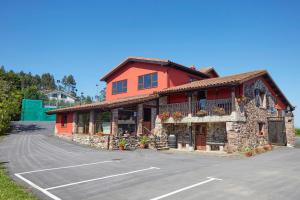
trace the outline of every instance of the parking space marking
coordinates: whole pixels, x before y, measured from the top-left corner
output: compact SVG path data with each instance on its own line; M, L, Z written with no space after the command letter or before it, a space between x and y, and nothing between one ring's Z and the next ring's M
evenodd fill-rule
M121 162L119 161L114 161L110 160L108 161L102 161L91 163L84 164L74 165L67 166L61 167L52 168L37 170L30 171L18 173L19 174L23 175L24 174L34 173L38 172L49 171L62 169L73 168L85 166L95 165L100 164L108 163L117 162Z
M31 186L36 189L40 191L49 197L55 200L61 200L60 198L56 196L42 188L37 185L31 181L25 178L19 174L15 174L15 176L16 176Z
M169 196L179 193L183 191L188 190L195 187L205 184L210 182L219 180L219 181L223 179L214 178L210 177L207 177L207 180L191 185L180 189L174 191L163 195L161 196L156 197L149 200L157 200L162 199Z
M38 170L28 171L27 172L15 173L14 175L28 184L32 187L40 191L46 195L54 200L60 200L62 199L58 197L47 191L46 189L42 188L31 181L22 176L22 175L27 174L39 172L49 171L63 169L79 167L86 166L101 164L108 163L117 162L121 162L119 161L114 161L111 160L107 161L102 161L91 163L75 165L66 166L62 167L51 168Z
M111 175L98 178L91 179L77 182L75 182L67 184L56 186L44 189L47 191L60 188L76 185L90 182L106 179L110 178L114 178L115 177L127 175L141 172L146 171L153 170L157 170L161 168L154 167L150 167L148 168L142 169L128 172L116 174L115 175Z

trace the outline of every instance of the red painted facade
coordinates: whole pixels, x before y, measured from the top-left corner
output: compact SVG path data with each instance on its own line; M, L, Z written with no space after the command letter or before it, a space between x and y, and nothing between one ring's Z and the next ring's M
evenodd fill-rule
M189 82L191 78L199 80L200 78L192 74L179 70L169 67L156 64L145 63L139 62L130 62L117 71L107 79L106 100L111 100L138 95L146 94L150 94L156 91L159 91L166 88L170 87L184 84ZM138 76L149 74L157 71L158 77L158 83L157 87L153 88L138 90ZM112 88L113 82L119 81L127 79L127 92L118 94L112 94Z
M68 135L72 135L73 123L73 113L60 114L58 113L56 117L56 129L58 134ZM62 119L64 115L67 115L67 121L63 127L62 125L62 120L64 119Z

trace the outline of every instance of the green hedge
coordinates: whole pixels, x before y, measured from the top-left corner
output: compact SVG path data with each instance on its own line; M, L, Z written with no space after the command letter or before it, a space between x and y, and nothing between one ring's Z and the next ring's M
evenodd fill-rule
M296 135L300 136L300 128L296 128L295 131Z

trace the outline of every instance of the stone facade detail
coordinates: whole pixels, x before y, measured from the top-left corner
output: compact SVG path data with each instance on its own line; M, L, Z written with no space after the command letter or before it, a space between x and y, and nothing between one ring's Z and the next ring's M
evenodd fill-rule
M78 129L78 113L76 112L74 112L73 115L72 130L73 135L74 134L77 133Z
M143 104L138 104L137 109L137 135L142 135L143 133Z
M206 138L207 142L216 142L223 143L227 142L226 124L224 123L208 123L207 130L207 136Z
M118 135L118 109L114 109L110 112L112 112L112 116L111 129L111 134L115 136Z
M271 94L268 89L261 80L256 80L258 81L246 83L244 86L244 93L247 98L247 100L243 105L239 105L240 108L237 110L243 111L246 118L246 120L244 121L226 122L227 138L228 142L225 149L229 152L240 151L247 147L251 148L266 144L268 143L268 117L276 117L278 113L267 109L266 102L268 97L268 103L271 107L274 103L274 98ZM257 107L256 102L257 100L254 92L257 88L265 93L265 97L260 107ZM259 132L259 123L263 124L263 133L262 136Z
M89 125L89 134L92 135L95 133L95 112L93 109L91 112L90 110Z
M287 140L287 146L292 147L296 146L295 145L295 133L294 120L294 116L293 118L292 114L290 114L285 117L285 125Z
M110 136L108 135L100 136L96 135L82 134L73 134L72 138L72 142L73 141L80 144L90 146L101 149L105 150L109 148L109 144Z

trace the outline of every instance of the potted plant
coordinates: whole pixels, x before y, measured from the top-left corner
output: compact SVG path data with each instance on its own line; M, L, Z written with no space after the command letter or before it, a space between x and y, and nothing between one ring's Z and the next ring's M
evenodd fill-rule
M149 141L149 138L145 135L141 137L139 141L140 145L140 148L144 149L145 147L146 149Z
M170 113L168 112L161 112L163 113L159 114L159 118L163 121L167 120L170 116Z
M125 148L126 143L127 144L126 140L123 138L121 139L120 139L118 143L119 149L120 150L122 150L122 152Z
M244 150L245 154L246 157L250 157L253 156L253 152L250 147L246 147Z
M175 121L178 121L182 119L183 117L182 113L177 111L173 113L172 116Z
M198 112L197 110L196 116L201 117L203 117L207 115L209 113L205 110L199 110Z

